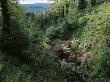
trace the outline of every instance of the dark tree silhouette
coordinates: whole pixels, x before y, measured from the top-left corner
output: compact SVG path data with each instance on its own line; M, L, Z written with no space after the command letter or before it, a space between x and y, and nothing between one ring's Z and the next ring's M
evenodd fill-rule
M10 14L9 9L8 0L0 0L1 7L2 11L1 9L2 14L3 26L3 31L9 31L10 29Z
M96 0L91 0L91 5L96 5Z

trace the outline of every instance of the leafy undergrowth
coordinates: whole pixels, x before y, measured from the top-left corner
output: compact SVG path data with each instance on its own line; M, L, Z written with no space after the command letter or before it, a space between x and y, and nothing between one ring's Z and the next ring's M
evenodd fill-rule
M82 15L84 15L78 18L78 22L80 25L79 29L74 33L72 38L78 38L81 42L81 44L87 43L91 44L91 48L87 50L86 48L85 51L89 51L93 53L93 58L91 62L90 61L91 68L89 69L91 72L95 77L94 81L97 82L109 82L109 79L108 79L110 75L109 76L110 72L108 69L110 68L109 62L110 64L109 58L108 58L110 55L110 3L105 3L103 4L89 8L84 10L81 14ZM86 23L83 24L84 20ZM92 80L91 82L93 82L93 77ZM82 24L82 28L81 26Z
M93 54L93 58L92 59L89 63L89 69L85 70L93 77L91 77L85 81L90 82L110 82L109 78L110 76L110 70L109 72L110 66L110 59L109 61L110 55L110 20L110 3L103 4L97 5L93 7L91 7L79 12L79 15L76 21L77 21L78 27L73 34L73 36L69 39L73 39L75 38L79 39L80 43L80 45L87 44L91 44L91 45L88 50L86 47L82 50L85 52L91 52ZM2 75L1 77L0 75L0 80L6 82L39 82L36 80L35 79L37 78L34 74L31 68L26 65L9 65L11 64L10 61L3 56L1 54L0 61L0 71ZM68 15L68 17L67 18L70 23L71 21L75 22L74 19L75 18L74 15L76 15L72 13L75 13L71 11ZM39 81L41 82L54 82L53 80L46 80L44 81ZM65 82L67 81L56 81L55 82ZM42 80L42 77L38 77L41 78ZM70 73L67 74L70 75Z

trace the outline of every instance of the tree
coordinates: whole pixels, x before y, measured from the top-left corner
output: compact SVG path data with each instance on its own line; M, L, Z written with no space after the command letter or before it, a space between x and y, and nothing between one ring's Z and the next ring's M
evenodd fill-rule
M10 27L10 15L8 3L8 0L0 0L1 7L2 11L1 9L2 14L3 26L3 30L5 31L9 31Z

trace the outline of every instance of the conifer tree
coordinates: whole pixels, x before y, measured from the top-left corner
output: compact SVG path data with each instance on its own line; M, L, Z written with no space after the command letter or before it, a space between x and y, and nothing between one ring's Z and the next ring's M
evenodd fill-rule
M3 26L3 30L5 31L9 31L10 27L10 14L9 9L8 0L0 0L1 7L2 11L1 9L2 14Z

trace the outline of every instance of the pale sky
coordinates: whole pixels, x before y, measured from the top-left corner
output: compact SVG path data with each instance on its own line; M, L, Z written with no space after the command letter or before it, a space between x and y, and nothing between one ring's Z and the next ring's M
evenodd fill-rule
M48 0L19 0L19 3L22 4L29 4L42 3L52 3L54 1L49 2Z

